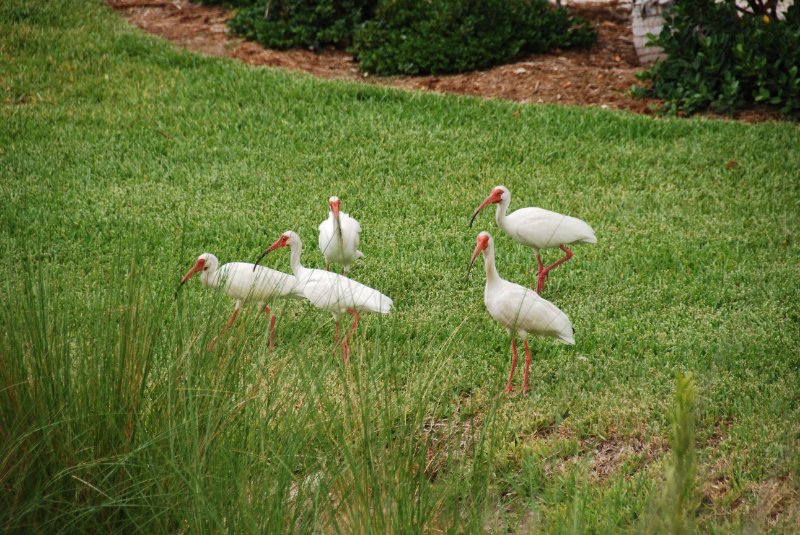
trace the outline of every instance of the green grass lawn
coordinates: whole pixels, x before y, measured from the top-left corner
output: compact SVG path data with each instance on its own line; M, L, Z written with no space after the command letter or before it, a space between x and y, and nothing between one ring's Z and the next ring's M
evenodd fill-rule
M659 119L594 109L528 105L416 93L337 82L189 54L129 26L100 1L9 1L0 3L0 249L5 267L0 274L0 530L16 532L490 532L653 532L671 455L669 418L678 373L693 372L696 386L696 472L688 512L701 532L792 531L800 520L800 242L800 132L795 124ZM265 316L247 308L214 354L204 348L232 312L228 299L193 280L172 300L179 279L204 250L227 261L251 261L287 228L302 235L306 266L323 267L316 227L327 215L327 198L335 194L361 223L363 258L350 275L395 299L391 316L365 315L354 340L350 367L331 355L333 319L301 302L278 303L277 348L268 349ZM499 273L509 280L535 287L533 254L498 231L490 212L468 228L470 213L497 183L510 187L513 208L539 206L579 217L594 226L599 244L574 247L575 258L553 272L543 294L568 314L577 330L574 348L533 337L532 393L526 398L501 396L510 365L509 339L484 310L482 270L464 275L479 230L494 233ZM266 265L288 272L288 254L283 249L266 256Z

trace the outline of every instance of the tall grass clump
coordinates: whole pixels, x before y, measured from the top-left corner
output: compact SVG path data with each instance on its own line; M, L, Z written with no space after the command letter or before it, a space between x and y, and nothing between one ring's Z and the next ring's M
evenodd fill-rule
M144 441L142 424L149 405L147 383L156 356L162 344L160 314L164 306L143 295L134 274L125 282L119 295L110 292L99 298L92 310L83 309L81 304L54 296L41 273L30 273L6 290L10 298L0 312L0 349L4 355L0 362L0 452L0 472L7 492L3 494L3 527L49 530L60 528L80 529L89 518L113 527L126 525L125 507L150 483L141 477L141 466L136 460L140 444ZM66 514L65 503L73 504L75 515Z
M693 375L689 373L676 375L676 388L672 406L668 414L671 428L669 438L671 452L666 470L662 491L654 503L645 533L670 533L676 535L694 532L694 520L696 508L695 484L696 468L695 445L695 409L696 389Z
M280 311L292 321L275 352L267 352L263 314L248 314L223 339L214 354L204 350L231 306L221 295L185 291L173 302L170 289L147 283L153 278L134 266L113 269L112 285L91 291L83 303L58 286L47 272L28 273L8 283L9 302L0 312L0 474L4 491L0 500L0 525L5 530L147 532L290 531L398 532L423 530L432 525L459 528L481 520L458 504L480 504L488 486L482 464L493 421L490 413L466 428L451 409L448 375L454 356L446 343L435 361L417 364L400 357L410 350L390 321L371 325L369 343L357 344L349 367L318 341L329 332L317 328L320 313L302 305Z

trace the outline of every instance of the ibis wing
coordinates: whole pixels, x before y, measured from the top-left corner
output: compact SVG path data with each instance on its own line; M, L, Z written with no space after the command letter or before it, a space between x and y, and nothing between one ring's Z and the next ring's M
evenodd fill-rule
M514 212L507 217L509 234L519 241L537 249L556 247L563 244L580 243L596 243L595 233L589 225L580 219L539 208L523 208Z
M322 308L341 313L351 309L360 312L370 312L389 313L393 304L392 300L388 297L374 289L351 279L333 273L320 270L309 270L310 272L302 282L304 296L316 306Z
M330 258L332 255L334 249L337 245L338 241L334 236L334 228L333 215L330 213L328 219L322 222L319 226L319 247L327 261L331 262Z
M262 266L257 266L253 270L253 263L233 262L222 266L219 271L220 283L224 285L225 292L233 298L245 300L262 301L267 301L275 297L288 295L293 293L297 282L294 276Z
M345 213L340 213L340 223L342 228L343 248L343 257L351 262L358 258L357 251L359 243L361 228L359 222Z
M487 307L494 319L506 327L516 331L524 331L528 333L555 337L567 343L574 343L572 326L567 316L557 307L531 290L509 282L493 299L491 305L487 301Z
M350 216L346 213L342 212L340 215L340 221L342 226L344 230L348 230L355 234L356 236L360 234L361 230L360 223L354 218Z

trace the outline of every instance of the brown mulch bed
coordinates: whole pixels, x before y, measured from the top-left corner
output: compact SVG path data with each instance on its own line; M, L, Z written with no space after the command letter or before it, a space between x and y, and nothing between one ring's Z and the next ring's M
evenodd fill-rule
M509 99L518 102L571 104L628 110L639 113L651 113L651 106L660 103L654 99L633 98L629 93L630 86L638 81L635 76L641 69L632 42L629 8L614 4L570 6L570 11L589 20L598 31L598 43L589 50L557 51L553 54L528 56L516 62L480 71L453 75L381 77L367 76L359 72L356 62L345 52L334 50L313 51L307 50L277 51L228 35L226 23L233 13L221 7L196 5L186 0L107 0L109 4L132 23L148 32L158 35L190 50L209 55L232 57L249 64L300 70L322 78L361 81L411 89ZM769 109L743 112L736 118L750 122L781 118Z

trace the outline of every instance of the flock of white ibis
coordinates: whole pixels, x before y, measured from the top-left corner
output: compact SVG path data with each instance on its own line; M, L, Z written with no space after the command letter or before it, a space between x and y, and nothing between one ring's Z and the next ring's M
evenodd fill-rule
M357 220L341 211L339 197L330 197L328 218L319 225L319 246L326 262L326 270L306 268L301 263L302 242L294 231L286 231L258 257L255 263L232 262L220 267L218 259L210 253L203 253L181 280L179 287L197 273L201 273L202 285L221 289L235 301L234 312L219 334L209 345L209 351L235 320L244 301L257 303L269 317L269 345L273 347L275 318L268 305L280 297L306 299L316 307L331 313L335 321L334 352L341 348L343 360L347 361L350 353L348 342L363 312L389 313L393 305L392 299L380 292L345 276L352 264L365 255L358 250L361 227ZM560 309L540 295L550 271L570 259L574 255L566 246L578 243L596 243L595 231L582 220L539 208L525 208L506 214L511 198L510 190L498 185L477 208L470 221L470 228L481 210L490 204L497 204L496 219L498 227L520 243L534 249L537 265L536 291L501 278L496 268L494 242L489 232L479 232L468 269L468 274L478 255L483 253L486 276L484 302L490 316L509 332L511 339L512 363L505 393L514 392L513 379L518 359L516 338L522 338L526 358L522 391L527 394L531 353L527 341L528 334L546 335L567 344L574 344L573 330L570 320ZM289 247L292 275L258 265L269 252L282 247ZM543 265L540 250L557 247L565 253L564 257L547 267ZM353 317L352 323L340 340L339 318L346 313ZM330 271L331 264L342 265L342 275Z

